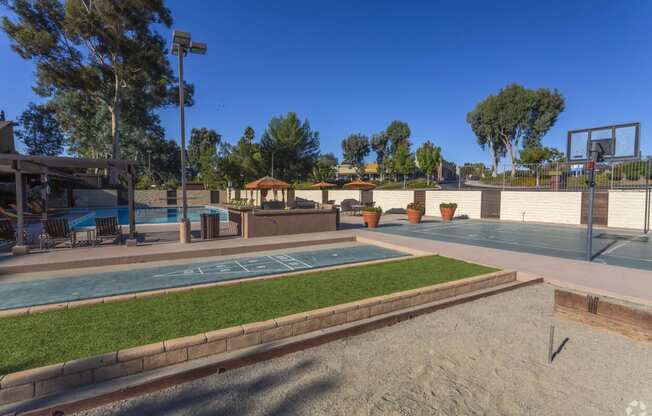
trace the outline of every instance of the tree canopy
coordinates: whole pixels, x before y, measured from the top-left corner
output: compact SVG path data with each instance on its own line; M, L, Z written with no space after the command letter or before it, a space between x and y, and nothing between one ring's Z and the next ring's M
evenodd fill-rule
M337 158L331 153L327 153L320 156L312 172L311 179L316 182L327 181L334 176L335 176L337 163Z
M441 163L441 148L433 145L430 141L427 141L422 144L416 152L416 157L418 164L420 170L425 173L427 182L429 185L431 180Z
M370 152L369 138L367 136L360 134L352 134L342 141L343 161L346 163L351 164L356 170L359 177L364 173L364 165L365 167L364 159Z
M15 133L17 138L25 144L28 155L38 155L55 156L60 154L63 150L65 143L65 138L55 117L53 109L47 106L30 103L27 108L21 115L18 120L19 127Z
M541 139L554 124L565 106L563 96L556 90L541 89L535 90L528 89L518 84L510 84L499 91L498 95L491 95L477 105L475 109L467 115L467 121L471 126L478 139L478 143L483 147L488 145L492 151L494 168L501 152L508 154L512 165L512 176L516 173L517 154L516 149L519 144L532 146L540 144Z
M15 22L3 16L2 27L12 41L12 47L22 58L35 61L37 81L34 89L40 96L57 98L69 94L79 95L58 100L58 107L79 99L86 109L76 117L81 118L88 115L90 103L95 128L109 128L109 147L112 158L121 158L121 122L123 114L132 119L155 119L153 124L158 124L154 109L174 102L175 79L166 55L166 41L152 28L158 24L169 28L173 22L170 13L161 0L124 0L119 2L108 0L82 0L62 2L54 0L2 0L16 17ZM187 88L188 103L192 103L192 88ZM61 110L73 114L79 106ZM106 134L96 134L97 139L106 137ZM140 124L132 124L130 128L138 128Z
M409 138L411 134L411 131L407 123L400 121L396 120L391 122L385 131L391 145L391 152L393 156L401 145L405 144L409 150L409 146L410 148Z
M272 118L261 138L260 145L266 172L271 175L272 157L274 162L274 176L285 181L293 181L309 176L319 155L319 133L311 129L308 119L302 122L295 112L290 112L285 116L280 116Z
M188 165L191 171L193 176L197 176L208 168L204 165L211 160L209 156L213 156L217 154L217 149L222 139L221 135L216 132L215 130L206 128L193 128L191 131L189 143L187 150Z

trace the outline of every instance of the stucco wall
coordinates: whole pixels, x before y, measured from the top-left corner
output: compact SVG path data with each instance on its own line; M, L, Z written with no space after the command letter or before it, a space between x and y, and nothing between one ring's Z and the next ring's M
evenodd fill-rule
M136 205L145 205L151 207L160 207L167 206L167 192L164 190L134 190L134 197Z
M329 190L328 196L329 200L334 200L334 204L341 204L342 200L349 199L353 199L359 202L361 195L360 190Z
M74 189L73 192L74 207L113 207L117 205L117 190L101 189Z
M581 224L581 214L582 192L527 192L503 191L501 195L501 204L500 217L502 220L544 222L567 224Z
M645 206L645 191L609 191L608 227L630 228L641 229L644 227ZM650 214L650 221L652 221L652 208Z
M376 207L381 207L383 211L398 210L405 210L408 204L414 202L414 191L392 190L373 190L373 198Z
M433 216L441 216L439 205L445 202L453 202L458 204L455 216L465 215L473 219L481 218L481 191L426 191L426 215Z

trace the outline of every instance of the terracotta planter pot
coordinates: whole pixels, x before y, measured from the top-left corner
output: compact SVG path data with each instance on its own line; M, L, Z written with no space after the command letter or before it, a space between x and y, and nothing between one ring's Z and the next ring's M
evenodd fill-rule
M456 209L457 208L444 208L440 207L441 216L443 221L451 221L454 217Z
M422 216L423 216L421 211L416 209L407 209L407 214L409 223L414 224L418 224L421 222Z
M362 213L363 221L368 228L376 228L378 225L380 218L381 214L380 213L372 212L364 212Z

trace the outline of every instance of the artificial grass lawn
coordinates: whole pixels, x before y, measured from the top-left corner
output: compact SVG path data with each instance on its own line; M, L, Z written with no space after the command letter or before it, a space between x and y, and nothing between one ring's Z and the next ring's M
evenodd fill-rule
M131 300L25 316L0 319L0 375L127 348L273 318L315 309L464 278L491 272L495 269L440 256L428 256L372 265L364 265L305 274L279 279L254 281L241 284L172 294L160 297Z

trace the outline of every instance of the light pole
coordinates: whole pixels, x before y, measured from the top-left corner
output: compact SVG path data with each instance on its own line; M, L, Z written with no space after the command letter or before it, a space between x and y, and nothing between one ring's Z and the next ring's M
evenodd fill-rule
M173 30L172 54L178 56L179 89L180 127L181 151L181 175L182 197L182 218L180 222L180 243L189 243L191 240L191 229L187 214L186 170L185 131L185 122L184 105L185 101L184 92L183 65L183 58L187 53L202 54L206 54L207 46L205 43L191 41L191 36L189 32L184 32L177 30Z

